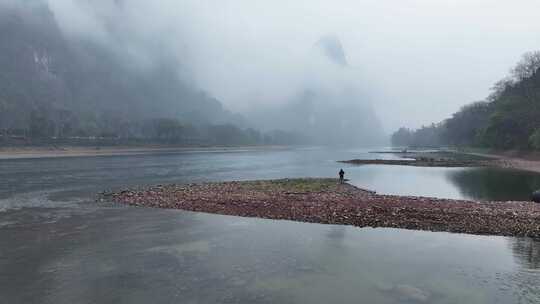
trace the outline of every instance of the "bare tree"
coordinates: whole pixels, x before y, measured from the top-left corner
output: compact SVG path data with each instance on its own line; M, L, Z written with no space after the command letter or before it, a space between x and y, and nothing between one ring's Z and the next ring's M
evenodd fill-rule
M516 79L514 80L520 81L524 79L529 78L535 74L540 68L540 51L532 51L524 54L521 59L517 64L511 71L511 75Z
M488 101L493 101L497 99L502 95L505 90L515 84L516 81L511 77L508 76L498 81L490 88L491 92L489 96L487 98Z

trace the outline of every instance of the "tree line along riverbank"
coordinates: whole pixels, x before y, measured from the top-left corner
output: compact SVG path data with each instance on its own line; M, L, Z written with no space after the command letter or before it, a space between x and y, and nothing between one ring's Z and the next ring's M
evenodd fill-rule
M540 151L540 96L540 51L532 51L524 54L522 58L510 71L509 75L494 84L490 94L483 100L474 102L464 106L450 117L442 121L416 129L416 130L403 127L392 134L392 144L396 146L442 146L475 147L504 150Z

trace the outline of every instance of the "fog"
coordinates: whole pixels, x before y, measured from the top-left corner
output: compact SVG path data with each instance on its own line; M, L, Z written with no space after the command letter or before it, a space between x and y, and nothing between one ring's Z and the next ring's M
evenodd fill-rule
M204 91L224 104L225 108L244 115L259 128L275 128L262 118L267 111L287 111L287 105L297 102L308 92L317 92L318 103L328 102L337 106L327 112L331 117L335 110L346 111L349 106L368 113L374 112L386 135L401 126L417 127L444 119L465 104L486 98L492 84L503 77L524 52L540 48L540 19L536 17L540 7L539 1L525 0L518 3L481 0L432 1L426 0L378 1L373 0L301 1L237 1L163 0L159 1L129 0L46 0L65 37L90 40L114 50L129 64L144 69L165 62L175 66L181 79Z

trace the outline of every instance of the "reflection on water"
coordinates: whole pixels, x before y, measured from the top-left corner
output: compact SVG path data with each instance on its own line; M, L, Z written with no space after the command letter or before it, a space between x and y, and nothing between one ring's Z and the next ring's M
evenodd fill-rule
M510 238L509 242L513 252L516 259L524 268L531 269L540 269L540 240L536 240L529 238Z
M449 180L458 187L462 194L464 196L476 199L507 200L529 200L532 192L540 188L540 175L536 173L505 169L487 168L471 168L452 171L449 171L447 175Z
M328 231L327 235L330 239L339 241L340 240L344 239L346 230L345 226L332 226L332 228Z
M31 214L40 211L24 210L6 212L30 220L0 229L0 303L308 303L381 303L386 304L409 303L490 303L540 303L539 272L532 271L522 263L538 258L538 244L531 240L390 229L374 229L231 217L169 210L134 208L97 209L93 214L67 216L51 223L30 221Z

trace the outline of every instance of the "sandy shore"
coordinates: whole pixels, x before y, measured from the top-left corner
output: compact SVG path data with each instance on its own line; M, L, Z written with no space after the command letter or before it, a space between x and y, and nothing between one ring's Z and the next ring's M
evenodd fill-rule
M528 160L517 158L508 158L502 157L496 161L499 165L501 167L506 168L510 168L529 171L540 173L540 161L532 160Z
M261 149L278 149L283 147L277 146L249 146L227 147L181 147L159 146L143 146L139 147L127 146L116 146L114 147L60 147L56 148L50 147L0 147L0 159L15 159L38 158L76 157L107 156L121 155L160 154L169 153L192 152L219 152L223 151L244 149L248 150Z
M509 168L528 171L540 173L540 154L533 152L526 153L522 152L510 151L505 152L491 152L487 153L465 152L467 154L485 157L489 157L495 159L489 162L495 166L503 168Z
M200 212L273 219L282 219L306 222L352 225L360 227L384 227L477 234L540 237L540 205L532 202L480 202L419 197L381 195L346 184L338 184L335 179L286 179L284 180L254 181L158 186L145 189L129 190L116 193L105 194L103 199L136 206L179 209Z

